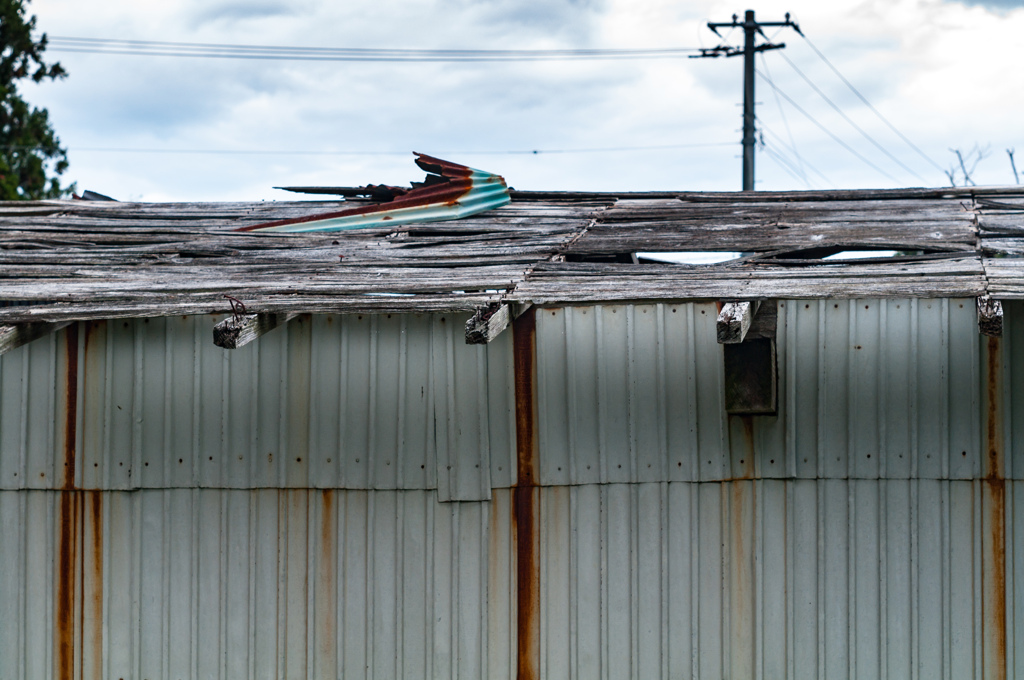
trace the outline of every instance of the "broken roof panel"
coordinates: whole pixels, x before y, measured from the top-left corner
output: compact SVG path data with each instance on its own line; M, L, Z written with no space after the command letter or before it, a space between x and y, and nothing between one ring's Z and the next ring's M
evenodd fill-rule
M318 313L470 311L496 303L586 304L630 300L980 296L1024 297L1024 215L1024 190L972 188L968 189L750 194L681 194L681 199L667 198L664 192L618 199L612 194L514 194L512 204L456 221L400 225L389 223L340 232L278 233L238 228L294 220L310 221L327 213L373 205L365 200L211 204L145 204L74 201L0 203L0 323L230 312L229 296L242 301L250 312L309 312ZM751 256L715 265L632 264L634 252L743 250ZM881 249L899 250L900 258L838 261L821 259L835 250Z

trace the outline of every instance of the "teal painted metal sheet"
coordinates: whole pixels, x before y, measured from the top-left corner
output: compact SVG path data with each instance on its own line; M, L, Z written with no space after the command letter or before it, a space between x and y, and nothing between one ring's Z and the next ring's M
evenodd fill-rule
M506 182L502 176L417 153L416 164L429 173L425 182L413 185L412 189L370 185L366 187L367 193L380 202L336 212L284 220L245 227L238 231L283 232L303 232L336 231L384 225L388 226L459 219L508 204L511 200Z

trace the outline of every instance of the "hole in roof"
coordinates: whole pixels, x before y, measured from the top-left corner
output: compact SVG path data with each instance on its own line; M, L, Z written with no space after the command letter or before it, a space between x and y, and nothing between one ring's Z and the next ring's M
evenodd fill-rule
M828 260L846 260L857 259L880 258L895 257L900 252L895 250L881 250L877 251L865 250L848 250L830 254L821 259Z
M708 264L715 264L738 259L744 255L740 252L704 251L690 251L686 252L636 252L637 259L642 262L654 262L680 264L693 264L697 265Z

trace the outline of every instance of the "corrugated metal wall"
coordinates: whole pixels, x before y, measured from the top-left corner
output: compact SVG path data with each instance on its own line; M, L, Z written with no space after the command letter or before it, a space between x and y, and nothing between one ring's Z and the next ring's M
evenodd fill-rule
M515 420L512 332L485 349L462 344L462 316L306 317L230 353L212 346L209 317L85 323L0 357L0 678L514 677L523 631L537 631L537 677L679 678L1024 678L1024 540L1024 480L1023 448L1014 428L1024 413L1024 307L1008 304L1006 338L992 342L978 337L972 300L828 301L779 303L779 417L727 417L723 407L723 374L712 303L536 309L537 480L529 508L517 506ZM522 539L537 541L537 610L527 605Z
M85 489L190 488L312 488L439 489L444 499L486 499L492 486L510 487L514 458L510 336L503 336L487 347L465 345L462 335L466 315L305 316L241 349L228 352L212 345L210 317L178 317L83 323L0 357L0 489L59 488L68 485ZM69 446L75 451L74 480L64 479ZM71 442L65 432L70 411L75 431ZM435 423L456 423L460 426L437 427Z
M931 678L1024 677L1024 646L1024 594L1011 577L1004 595L987 559L993 526L985 482L940 480L800 480L652 483L547 487L541 492L542 678ZM1019 575L1024 514L1024 482L1014 482L1007 486L1006 511L1017 554L1007 556L1007 574ZM1002 676L986 659L985 641L997 639L1001 611L1011 632L1005 652L1011 674ZM996 612L986 611L986 589L1005 597Z
M0 491L0 678L367 678L508 677L511 661L509 491L496 491L493 503L438 503L435 491L240 490L184 489L129 491Z
M661 481L715 481L738 478L881 478L976 479L982 472L980 344L973 300L822 301L779 302L779 418L729 418L724 410L722 357L715 335L715 304L635 305L549 309L538 311L538 400L542 485Z

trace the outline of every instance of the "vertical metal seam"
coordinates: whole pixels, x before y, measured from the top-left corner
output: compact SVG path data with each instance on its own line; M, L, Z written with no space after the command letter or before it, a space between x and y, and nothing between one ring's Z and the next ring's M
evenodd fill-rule
M909 492L910 480L894 482L884 477L875 482L879 497L877 501L879 517L878 536L879 566L879 605L878 634L879 654L877 672L880 680L889 680L889 646L887 641L889 626L889 485L898 482L901 486L905 483ZM911 514L909 525L910 533L910 549L909 580L912 585L914 560L913 549L914 536L913 529L913 518ZM911 606L910 622L911 632L913 625L913 610ZM913 586L910 590L912 598Z
M946 422L950 422L951 406L949 396L951 382L952 384L950 353L953 347L950 341L949 298L943 298L939 301L940 317L939 331L940 345L939 355L941 360L939 397L940 403L940 412L946 414ZM940 449L938 453L940 460L940 474L942 478L950 478L950 457L953 453L950 444L950 427L941 428Z
M696 338L694 311L694 305L690 303L683 306L685 314L686 359L687 389L687 404L689 421L692 425L692 432L690 440L690 445L691 454L687 462L688 472L686 478L691 481L697 481L700 477L700 461L705 453L701 447L701 427L698 404Z
M125 483L125 489L141 488L142 456L143 392L146 376L145 371L144 350L142 326L148 323L149 319L135 321L132 326L133 334L133 348L134 372L132 390L131 453Z
M820 479L825 478L825 455L831 455L831 451L827 451L825 430L827 429L826 406L826 399L829 369L828 362L823 360L827 355L827 346L825 330L827 313L825 300L819 300L819 309L817 343L818 369L816 373L817 392L816 445L816 465L815 478ZM822 677L823 669L819 661L819 677Z
M887 369L889 362L889 343L885 341L889 337L888 328L888 317L889 305L887 301L879 301L878 306L879 310L878 337L877 347L879 356L876 365L876 380L878 399L875 415L875 420L878 424L874 448L876 460L874 467L876 473L872 476L877 479L888 479L891 453L888 449L887 442L888 438L887 415L891 407L889 396L891 386Z
M404 489L404 468L403 459L407 458L405 434L407 415L407 370L409 361L407 327L408 315L403 314L400 318L399 327L398 390L397 422L395 424L395 478L394 489Z
M951 534L951 503L950 492L952 481L943 479L940 483L941 508L940 519L940 526L942 606L942 658L943 680L951 680L952 609Z
M858 532L857 528L856 495L862 480L852 479L845 480L847 508L846 546L847 620L847 657L849 673L849 677L857 678L857 599L856 557ZM852 447L848 452L848 460L851 467L854 459Z
M818 480L816 484L816 537L817 549L816 553L817 599L817 678L825 678L825 642L826 626L824 606L825 598L825 540L824 536L825 528L825 507L824 503L826 482Z
M30 376L28 356L23 356L30 352L33 345L29 344L22 349L20 396L21 401L20 418L20 438L18 470L15 474L20 475L20 479L15 488L27 488L29 479L28 466L29 455L28 446L28 430L29 420L28 413ZM57 351L55 339L51 339L48 346L50 356L48 364L50 384L59 385L56 379ZM56 423L56 398L48 407L48 420ZM47 451L55 447L56 442L48 442Z
M786 584L785 599L786 655L786 666L787 678L794 678L796 674L795 661L795 544L796 539L795 522L796 510L795 499L796 485L805 483L801 480L784 480L785 542L784 548L786 556L784 579Z
M626 424L627 432L626 440L628 448L629 480L634 483L638 482L639 460L639 453L637 449L637 431L636 364L635 344L636 340L636 305L626 305L623 310L626 324L626 360L625 364L626 380Z
M395 506L395 530L394 535L395 577L394 588L395 592L394 613L395 627L395 647L394 651L395 677L400 678L405 677L402 649L402 644L404 637L404 598L405 594L402 586L405 581L404 561L404 522L408 492L396 490L394 494L396 499ZM400 467L396 471L400 476L401 472Z
M367 517L365 533L363 539L366 547L365 562L365 571L367 578L365 585L366 613L366 632L364 653L367 677L374 678L374 660L376 612L377 601L374 595L373 580L370 576L375 574L375 545L373 538L376 533L376 495L370 490L364 492L367 502Z
M609 472L610 466L608 446L608 438L606 426L608 421L607 406L609 401L605 396L608 379L606 375L606 366L605 362L599 362L595 374L595 389L598 400L597 442L599 457L600 483L604 484L610 481ZM605 357L603 323L604 307L599 306L594 309L595 315L595 323L598 330L596 334L596 357Z
M910 434L910 450L911 464L910 477L917 478L920 467L920 429L922 425L919 418L918 403L918 382L920 358L918 353L914 352L909 366L908 375L910 383L908 393L909 398L908 419ZM918 347L920 316L920 307L917 299L911 299L909 304L910 310L910 347L914 348Z
M690 583L690 643L691 657L690 661L692 678L700 677L699 628L700 589L699 585L700 563L701 553L699 547L699 532L700 520L699 505L700 485L692 484L687 487L687 496L689 503L689 524L688 529L690 569L691 576Z
M378 382L379 378L377 368L378 364L380 335L379 328L379 320L377 315L371 315L369 319L370 330L368 404L368 453L377 451L377 402L379 387ZM367 488L372 489L378 489L378 482L373 457L368 454L367 459Z

